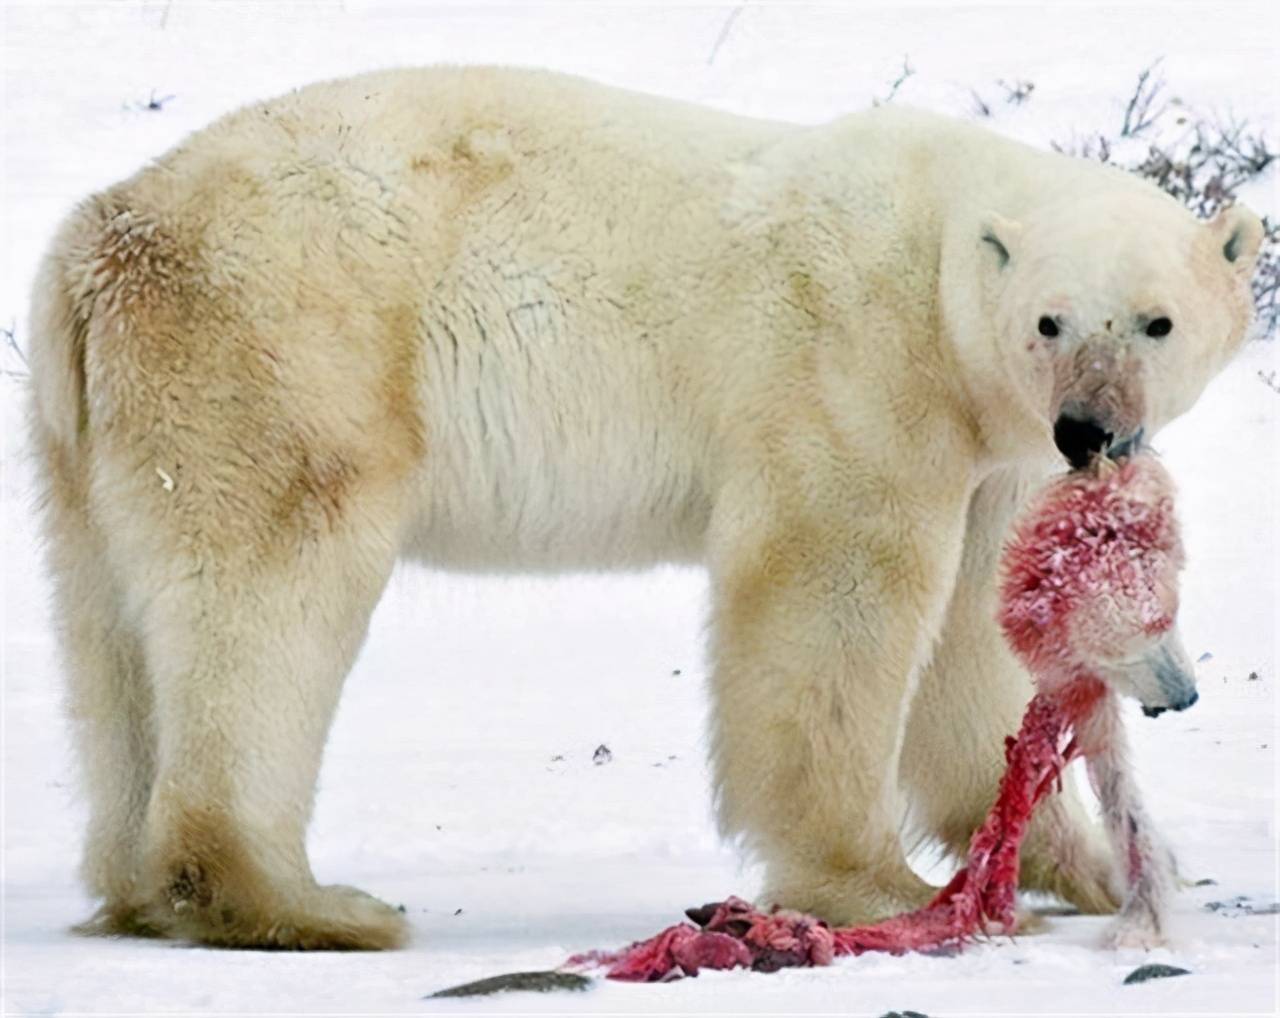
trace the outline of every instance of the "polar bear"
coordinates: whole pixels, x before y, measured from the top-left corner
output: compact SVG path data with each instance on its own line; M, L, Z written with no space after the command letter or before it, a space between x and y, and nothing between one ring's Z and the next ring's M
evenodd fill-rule
M102 904L88 931L153 933L240 947L385 948L404 941L404 917L352 888L317 885L303 847L318 765L338 693L395 561L466 570L633 569L664 561L704 562L712 577L712 741L718 817L766 862L765 899L846 923L921 904L932 891L908 866L900 833L907 808L920 832L960 852L988 804L1030 686L993 622L994 563L1007 519L1045 472L1133 443L1187 409L1241 342L1252 316L1248 281L1263 234L1257 217L1238 205L1203 225L1167 196L1118 170L1031 149L966 124L888 106L815 127L752 120L537 71L457 68L389 71L314 86L228 114L131 178L83 201L63 225L41 267L33 300L33 433L47 488L47 536L77 740L91 807L83 876ZM1103 841L1077 799L1056 796L1027 848L1022 880L1096 912L1114 907L1116 887Z

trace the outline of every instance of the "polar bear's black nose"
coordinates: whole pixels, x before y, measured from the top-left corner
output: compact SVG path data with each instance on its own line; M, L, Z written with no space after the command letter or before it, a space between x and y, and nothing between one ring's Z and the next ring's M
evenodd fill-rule
M1152 718L1158 717L1167 710L1180 711L1188 709L1198 701L1198 692L1193 690L1177 702L1171 704L1167 707L1155 707L1143 705L1142 709L1144 716Z
M1057 420L1054 427L1054 443L1074 469L1078 469L1087 466L1094 454L1101 452L1109 446L1114 436L1092 420L1075 418L1063 413Z

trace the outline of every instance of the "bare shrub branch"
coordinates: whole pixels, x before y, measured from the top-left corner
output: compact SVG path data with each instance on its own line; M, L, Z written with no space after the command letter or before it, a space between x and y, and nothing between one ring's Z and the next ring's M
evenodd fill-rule
M1160 98L1165 86L1164 78L1154 75L1163 58L1159 58L1140 72L1135 88L1127 104L1120 133L1120 137L1136 137L1155 123L1167 108L1167 104Z
M725 19L706 61L707 66L711 66L715 60L718 53L728 38L736 21L745 8L746 4L741 4L733 9Z
M1259 326L1262 336L1273 336L1280 327L1280 222L1264 217L1265 236L1260 251L1251 286L1258 315Z

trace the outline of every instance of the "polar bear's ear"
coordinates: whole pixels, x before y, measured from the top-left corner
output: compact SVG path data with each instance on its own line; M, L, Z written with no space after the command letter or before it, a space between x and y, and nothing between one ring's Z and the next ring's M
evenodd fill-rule
M991 248L997 258L997 268L1002 269L1006 267L1016 250L1023 228L1021 224L990 211L983 218L980 230L980 240Z
M1240 272L1251 272L1265 234L1263 223L1246 205L1236 204L1218 212L1208 224L1215 245L1219 245L1224 258Z

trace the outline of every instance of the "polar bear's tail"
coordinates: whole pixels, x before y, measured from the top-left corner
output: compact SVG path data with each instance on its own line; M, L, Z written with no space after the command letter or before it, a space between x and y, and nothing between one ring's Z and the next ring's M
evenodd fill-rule
M85 259L102 227L95 206L86 202L66 219L41 262L34 286L31 304L31 339L29 352L35 425L58 445L69 450L75 448L86 425L85 366L85 346L95 294L93 263Z

